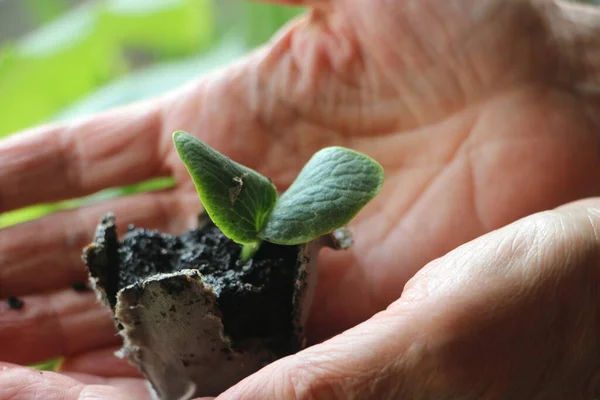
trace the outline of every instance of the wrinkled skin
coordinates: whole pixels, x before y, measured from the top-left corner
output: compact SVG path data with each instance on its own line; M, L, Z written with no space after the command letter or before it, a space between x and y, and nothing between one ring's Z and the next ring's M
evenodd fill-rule
M239 162L261 171L283 190L315 151L327 145L343 145L369 154L384 166L387 178L381 193L351 224L357 240L351 252L322 252L319 288L309 327L314 342L351 330L269 366L222 395L219 399L580 399L591 400L600 387L599 243L600 199L591 199L542 213L575 200L600 195L600 11L551 1L499 0L391 0L387 1L325 0L305 3L313 7L308 15L285 28L271 43L230 67L161 98L72 123L39 128L0 142L0 211L80 195L157 176L173 175L179 183L175 189L104 202L0 231L0 296L21 295L26 305L22 312L0 309L0 360L11 363L0 368L0 400L62 394L63 398L146 398L146 390L136 371L111 355L118 344L109 314L94 302L93 296L66 289L73 280L86 278L79 255L101 213L115 210L122 229L129 223L176 232L191 226L200 207L194 188L172 145L171 132L185 129ZM42 374L14 365L34 362L60 355L67 357L59 372Z

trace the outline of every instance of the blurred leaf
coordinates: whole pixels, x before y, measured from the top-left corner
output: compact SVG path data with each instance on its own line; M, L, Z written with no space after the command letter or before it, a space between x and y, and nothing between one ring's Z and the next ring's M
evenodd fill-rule
M96 29L97 24L96 9L93 5L86 5L78 8L26 37L15 45L12 50L5 50L0 68L0 108L3 116L0 120L0 136L28 127L47 120L62 108L116 75L122 68L122 62L113 43Z
M0 59L0 110L2 110L2 118L0 118L0 137L14 131L34 124L51 115L59 107L53 107L47 100L47 94L33 79L39 67L35 62L28 62L16 55L13 48L5 50Z
M214 14L212 0L105 0L105 6L102 13L102 26L107 35L112 35L122 46L154 52L164 56L183 55L188 55L209 44L214 34Z
M33 16L37 21L38 24L44 23L59 16L61 14L67 11L67 5L64 0L55 0L51 1L45 0L23 0L23 4L26 6L29 11L29 14Z
M110 188L99 192L92 195L76 199L72 199L50 204L40 204L0 214L0 229L39 218L52 213L76 208L92 204L114 198L136 193L147 192L166 189L174 186L174 180L169 177L162 177L153 179L133 185L122 187Z
M152 180L129 186L122 188L122 195L127 195L137 193L152 191L161 190L169 188L174 186L175 182L173 178L167 177L162 178L157 178Z
M284 7L271 4L248 2L243 2L244 16L242 24L240 24L243 28L242 34L249 46L254 47L261 45L267 41L284 25L293 18L301 14L304 9L297 7Z
M90 114L135 101L161 94L215 69L244 54L248 50L239 39L229 37L217 44L213 50L203 55L183 60L155 65L128 75L96 91L77 103L60 112L55 119L63 120Z
M9 226L35 219L43 216L58 210L61 207L57 204L41 204L17 210L0 214L0 229L5 228Z
M56 370L62 360L61 358L57 358L57 359L48 360L48 361L32 365L30 366L33 368L40 370L52 371Z
M97 8L92 2L76 8L30 34L21 40L19 46L19 50L25 55L39 58L48 55L53 55L63 50L77 46L82 37L86 38L92 34L97 22Z

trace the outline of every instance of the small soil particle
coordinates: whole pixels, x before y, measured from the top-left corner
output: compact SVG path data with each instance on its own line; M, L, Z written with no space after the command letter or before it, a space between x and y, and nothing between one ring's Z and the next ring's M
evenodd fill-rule
M82 292L91 291L91 289L85 282L77 281L78 282L73 282L71 286L73 290L77 291L78 292Z
M14 296L9 296L7 300L8 307L11 309L19 310L20 308L21 310L24 305L24 302L18 298Z

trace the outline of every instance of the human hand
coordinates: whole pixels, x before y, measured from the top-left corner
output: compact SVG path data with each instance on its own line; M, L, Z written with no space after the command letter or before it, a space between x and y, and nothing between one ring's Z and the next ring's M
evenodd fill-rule
M220 396L216 400L273 399L434 399L591 400L600 393L600 310L597 306L600 302L600 199L590 199L525 218L461 246L424 267L407 284L402 297L369 320L329 340L271 364L241 382ZM103 378L73 372L72 367L80 366L104 374L131 373L105 353L85 357L69 365L67 377L56 373L39 373L23 368L0 365L0 399L28 399L39 393L65 398L139 399L146 398L141 379Z
M171 133L178 128L192 132L220 151L266 175L284 189L315 150L333 144L355 148L377 159L386 169L386 183L380 195L351 225L357 240L351 252L322 252L320 282L309 331L314 342L369 318L399 297L406 282L425 264L461 244L527 214L600 193L600 158L597 152L600 102L591 89L598 80L598 12L563 3L487 0L463 0L440 4L431 0L383 2L340 1L310 3L316 7L310 16L290 26L273 42L233 66L163 98L111 112L83 121L36 129L0 142L0 211L92 193L100 189L164 175L174 175L179 185L174 189L158 193L138 195L55 215L0 232L0 297L23 295L28 305L21 313L0 313L0 353L5 362L28 363L59 355L68 356L62 371L86 372L97 376L130 376L117 368L93 369L106 364L95 353L117 342L109 316L91 298L60 289L86 276L79 257L101 213L115 211L123 228L130 224L178 232L191 226L199 209L197 195L171 144Z
M600 198L569 204L557 210L532 215L461 246L424 267L408 283L400 299L367 321L335 337L292 356L274 362L219 396L216 400L273 399L427 399L594 400L600 393L600 290Z

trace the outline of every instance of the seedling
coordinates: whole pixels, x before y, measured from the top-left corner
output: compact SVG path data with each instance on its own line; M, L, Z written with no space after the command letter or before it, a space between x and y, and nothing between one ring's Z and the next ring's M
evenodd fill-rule
M115 214L106 214L96 229L93 242L84 249L83 259L88 268L91 288L111 311L124 343L121 351L146 377L157 399L166 400L216 396L273 361L297 352L306 346L306 325L312 306L318 278L318 255L322 248L341 250L350 247L349 233L343 227L379 192L383 182L383 168L367 156L341 147L328 147L314 154L288 189L281 195L269 179L254 171L231 160L185 132L175 132L173 138L178 152L192 178L205 209L198 217L198 226L178 235L142 228L131 228L119 241ZM84 285L75 283L74 290L84 289ZM245 262L253 258L241 268L240 259Z
M175 146L193 181L205 210L213 221L228 238L242 245L241 259L246 262L255 254L263 241L284 245L294 245L306 243L345 225L370 201L378 194L383 183L383 169L377 162L365 155L343 147L328 147L316 152L301 171L291 186L280 196L271 180L253 170L235 162L186 132L178 131L173 134Z

